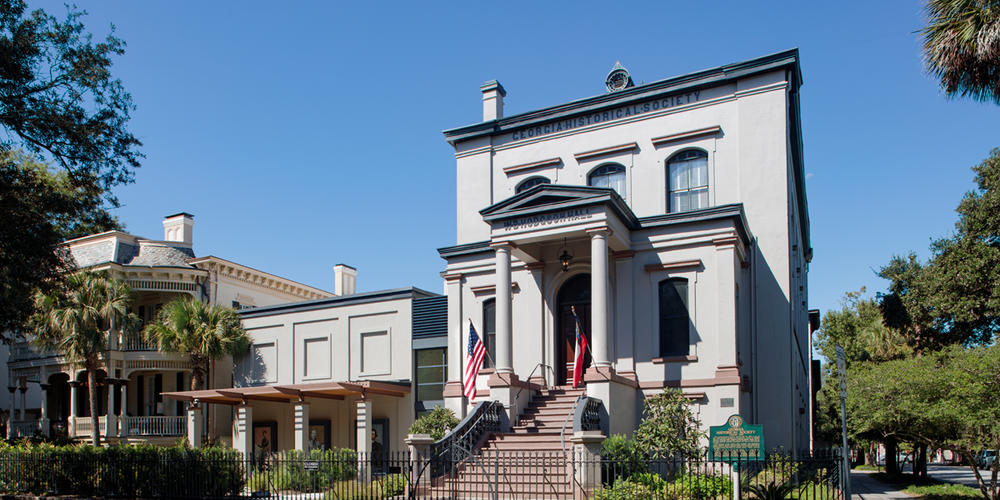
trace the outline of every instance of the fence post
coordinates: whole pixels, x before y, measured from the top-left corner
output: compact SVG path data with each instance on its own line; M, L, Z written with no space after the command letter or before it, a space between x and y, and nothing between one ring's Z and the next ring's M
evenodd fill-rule
M571 438L573 458L572 474L576 477L570 478L573 482L574 498L581 499L589 498L595 489L601 484L601 445L606 437L600 430L576 431Z
M187 414L187 436L189 444L192 448L197 448L201 446L202 414L202 409L197 399L188 405Z
M407 498L419 498L421 494L429 487L431 471L429 466L431 446L435 440L427 434L409 434L405 440L405 444L409 447L410 473L409 487L407 490Z

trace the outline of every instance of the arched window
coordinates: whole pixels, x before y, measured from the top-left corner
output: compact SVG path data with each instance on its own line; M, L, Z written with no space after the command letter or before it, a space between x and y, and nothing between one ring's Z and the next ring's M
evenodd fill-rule
M590 173L588 180L588 185L595 187L611 188L624 198L626 194L626 182L625 167L618 164L607 164L599 167Z
M681 278L673 278L664 280L659 283L659 353L661 357L676 356L685 356L689 354L690 342L690 321L688 307L688 280Z
M495 359L496 351L495 341L496 339L496 303L495 299L488 299L483 304L483 316L482 323L483 327L482 336L482 340L486 346L488 355L484 358L483 367L492 367L492 360Z
M531 177L523 181L517 186L515 190L515 194L520 193L538 185L545 184L550 184L551 182L548 178L537 176Z
M668 212L679 212L707 208L709 200L708 191L708 154L701 150L686 150L672 157L668 162Z

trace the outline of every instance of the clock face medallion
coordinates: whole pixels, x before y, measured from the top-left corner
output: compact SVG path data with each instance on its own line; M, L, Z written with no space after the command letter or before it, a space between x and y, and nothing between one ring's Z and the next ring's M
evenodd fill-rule
M620 71L616 71L609 76L607 83L609 90L620 90L626 87L628 79L628 75L623 71L618 70Z
M606 87L609 92L613 92L623 90L634 85L631 77L627 69L618 62L616 64L608 74L606 78Z

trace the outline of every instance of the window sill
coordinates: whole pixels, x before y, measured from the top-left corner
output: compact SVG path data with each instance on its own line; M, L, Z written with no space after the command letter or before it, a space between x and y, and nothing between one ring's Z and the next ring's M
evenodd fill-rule
M482 368L479 370L479 374L485 374L487 375L492 374L495 372L495 368L489 367L491 368Z
M697 362L699 358L695 355L686 355L682 356L670 356L654 358L651 361L655 364L673 363L684 362Z

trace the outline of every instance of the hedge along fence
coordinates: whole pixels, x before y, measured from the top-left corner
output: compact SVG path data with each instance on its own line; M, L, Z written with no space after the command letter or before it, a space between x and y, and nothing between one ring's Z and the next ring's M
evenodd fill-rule
M217 448L201 448L138 446L116 446L105 448L86 446L19 445L0 448L0 493L69 494L84 496L125 497L223 497L236 495L242 492L245 482L244 462L239 454L232 450Z

